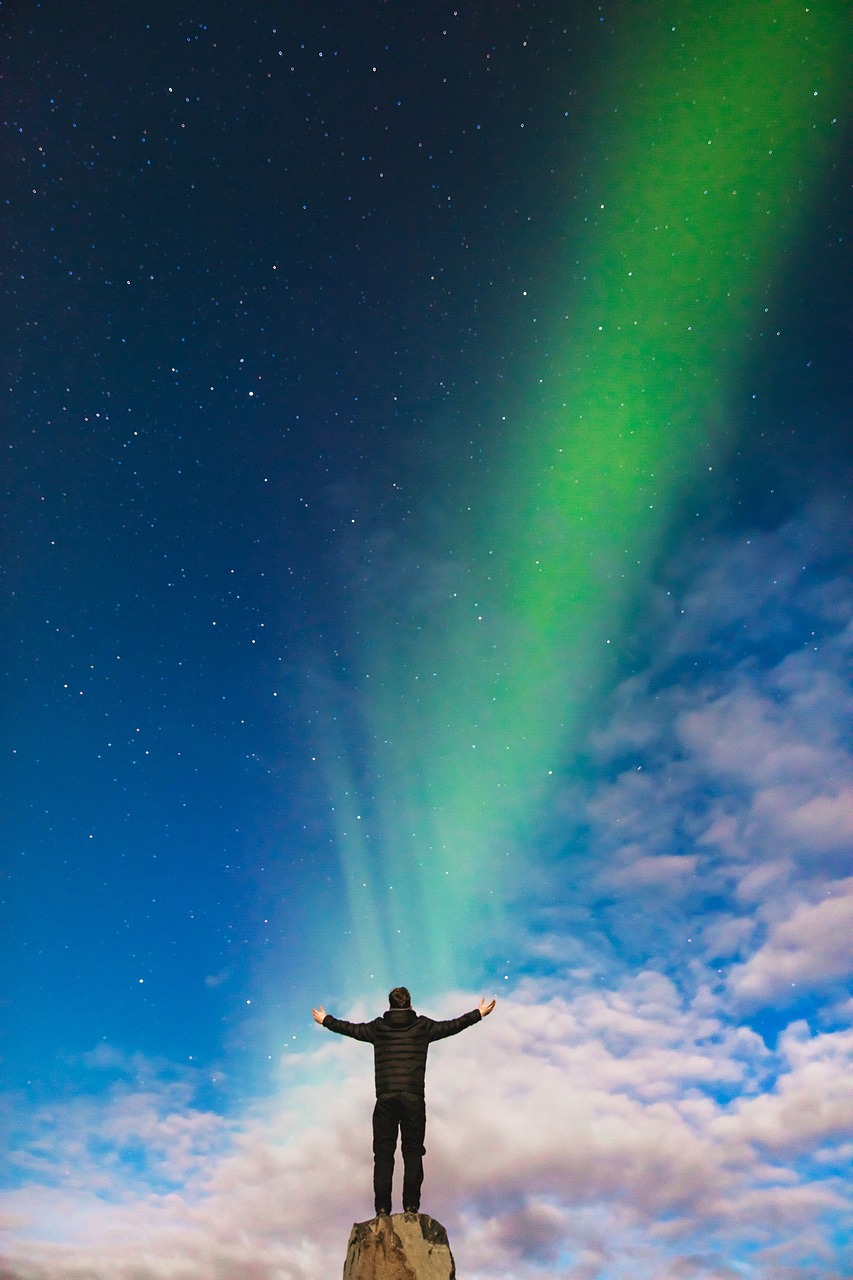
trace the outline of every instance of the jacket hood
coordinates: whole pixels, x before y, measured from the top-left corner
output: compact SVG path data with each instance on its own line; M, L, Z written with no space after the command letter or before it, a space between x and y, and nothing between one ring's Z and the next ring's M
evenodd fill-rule
M384 1013L383 1018L387 1025L395 1029L404 1029L412 1025L417 1019L417 1014L410 1008L404 1009L389 1009Z

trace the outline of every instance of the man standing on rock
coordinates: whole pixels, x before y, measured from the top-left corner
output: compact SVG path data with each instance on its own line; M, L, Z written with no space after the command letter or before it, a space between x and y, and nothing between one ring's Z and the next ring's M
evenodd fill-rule
M377 1215L390 1213L394 1157L399 1127L404 1167L403 1202L404 1212L419 1212L423 1173L424 1140L426 1119L424 1091L427 1053L430 1043L456 1034L486 1017L495 1006L495 1000L480 999L478 1008L455 1019L440 1021L417 1015L411 1007L410 992L404 987L397 987L389 993L389 1008L384 1015L366 1023L353 1023L335 1018L321 1007L312 1009L314 1020L331 1031L374 1045L376 1100L373 1117L374 1183L375 1208Z

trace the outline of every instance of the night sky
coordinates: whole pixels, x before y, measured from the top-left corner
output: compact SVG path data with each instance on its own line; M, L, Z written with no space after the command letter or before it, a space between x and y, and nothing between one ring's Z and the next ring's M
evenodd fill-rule
M12 1159L1 1182L0 1271L19 1280L319 1280L341 1264L350 1222L370 1216L370 1057L312 1024L312 1003L349 1018L381 1013L389 985L409 984L417 1009L446 1018L498 994L494 1016L431 1056L425 1209L447 1224L459 1269L472 1280L840 1280L852 1268L849 1164L853 1146L853 785L850 537L851 429L849 28L838 0L695 3L146 3L29 1L2 5L2 649L3 1075Z

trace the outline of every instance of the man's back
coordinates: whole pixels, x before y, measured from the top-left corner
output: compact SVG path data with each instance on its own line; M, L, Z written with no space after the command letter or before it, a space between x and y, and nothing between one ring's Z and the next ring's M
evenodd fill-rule
M455 1019L440 1021L418 1015L410 1008L391 1008L380 1017L366 1023L350 1023L326 1014L322 1024L330 1030L374 1045L376 1097L389 1093L405 1093L424 1094L426 1060L430 1043L458 1033L481 1020L481 1012L474 1010Z

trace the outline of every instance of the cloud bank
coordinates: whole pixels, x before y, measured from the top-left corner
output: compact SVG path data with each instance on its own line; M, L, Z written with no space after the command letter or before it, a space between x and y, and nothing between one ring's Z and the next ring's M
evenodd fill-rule
M609 714L591 738L583 776L565 784L584 819L518 939L518 975L487 1022L433 1048L429 1071L425 1209L447 1225L460 1273L470 1280L819 1280L840 1280L852 1270L849 1167L853 1149L853 948L851 697L849 683L853 589L837 558L843 512L818 506L779 529L711 540L686 553L649 602L649 661L615 689ZM109 1090L31 1110L13 1098L15 1187L2 1195L4 1280L324 1280L341 1266L350 1224L370 1215L371 1062L367 1049L318 1030L312 1049L282 1062L278 1092L225 1115L202 1106L204 1080L100 1050L91 1060L92 1075L109 1068L116 1078ZM427 1012L448 1017L474 1004L475 992L448 992Z
M688 1003L661 973L641 972L616 989L561 995L533 981L499 1005L496 1017L433 1050L430 1077L426 1208L448 1226L460 1266L471 1277L735 1276L731 1258L749 1259L753 1275L843 1275L832 1270L832 1233L853 1208L845 1170L853 1147L853 1029L813 1033L803 1021L789 1025L772 1051L756 1033L713 1014L702 995ZM317 1280L341 1264L352 1217L370 1217L370 1061L362 1046L321 1040L299 1064L301 1073L320 1068L326 1083L283 1085L282 1094L232 1123L195 1108L183 1090L118 1088L95 1108L73 1103L37 1118L41 1135L15 1156L26 1182L5 1196L6 1274L22 1280L75 1280L86 1275L124 1280L234 1280ZM471 996L448 995L448 1011L471 1004Z

